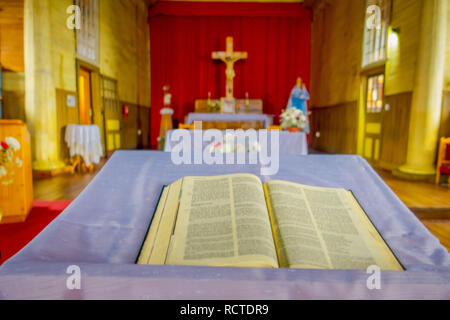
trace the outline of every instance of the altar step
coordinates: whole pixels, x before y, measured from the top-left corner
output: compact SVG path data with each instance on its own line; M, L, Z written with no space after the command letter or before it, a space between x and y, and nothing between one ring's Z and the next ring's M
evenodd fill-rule
M393 175L392 173L386 170L376 169L377 172L386 183L419 219L450 219L450 187L441 185L437 185L427 182L406 180Z

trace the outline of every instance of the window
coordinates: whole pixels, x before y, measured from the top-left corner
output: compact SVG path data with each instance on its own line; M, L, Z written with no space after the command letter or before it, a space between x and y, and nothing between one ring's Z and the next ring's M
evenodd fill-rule
M367 90L366 111L368 113L378 113L382 111L383 97L384 75L380 74L375 76L369 77L367 81Z
M386 49L388 29L390 22L390 0L367 0L366 22L364 26L364 44L362 64L363 67L382 61L386 60Z
M77 54L79 58L86 61L92 63L90 64L98 65L98 30L99 26L98 17L98 0L76 0L76 5L80 7L81 13L81 28L77 30L76 34L77 38Z

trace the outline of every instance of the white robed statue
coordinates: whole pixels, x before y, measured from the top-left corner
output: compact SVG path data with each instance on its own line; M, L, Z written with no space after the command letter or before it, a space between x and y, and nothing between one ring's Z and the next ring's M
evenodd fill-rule
M307 124L303 131L307 133L310 133L308 111L307 102L310 98L309 94L301 78L297 78L297 83L292 90L288 101L287 108L295 108L301 110L305 116L307 120Z

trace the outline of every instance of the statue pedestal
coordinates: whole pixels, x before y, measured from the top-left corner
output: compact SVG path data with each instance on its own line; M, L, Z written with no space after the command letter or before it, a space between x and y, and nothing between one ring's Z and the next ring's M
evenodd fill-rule
M173 128L172 116L174 111L170 108L166 107L160 110L161 117L160 132L158 140L158 150L163 150L164 146L164 140L166 136L167 132Z

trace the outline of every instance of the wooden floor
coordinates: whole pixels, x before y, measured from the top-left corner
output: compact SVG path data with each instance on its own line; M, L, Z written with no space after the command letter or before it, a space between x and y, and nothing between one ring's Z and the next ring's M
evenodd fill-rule
M34 196L35 200L55 201L60 200L71 200L75 199L84 188L88 185L95 175L95 174L76 174L72 175L64 175L51 178L41 178L33 180L34 188Z
M74 200L81 192L92 180L99 171L100 171L104 164L104 161L100 164L95 166L95 170L92 174L88 173L84 174L78 173L72 174L66 174L50 178L37 178L33 179L34 195L35 200L51 201L66 200Z
M389 186L398 196L415 214L421 218L439 218L450 219L450 186L436 185L431 183L416 181L414 182L397 177L388 171L384 170L376 170L378 173Z
M390 172L385 170L377 169L378 173L386 183L396 194L421 221L440 241L450 252L450 186L437 185L426 182L406 180L395 176Z
M397 195L420 219L424 224L435 236L439 238L442 244L450 251L450 187L436 186L430 183L404 180L394 176L389 172L381 170L376 170L386 183ZM103 164L97 166L93 174L82 174L66 175L50 178L40 178L34 180L34 196L36 200L44 200L48 201L61 200L74 200L79 194L90 182L100 170L104 164Z
M433 220L423 219L421 220L428 229L440 240L441 244L443 244L450 252L450 220Z

